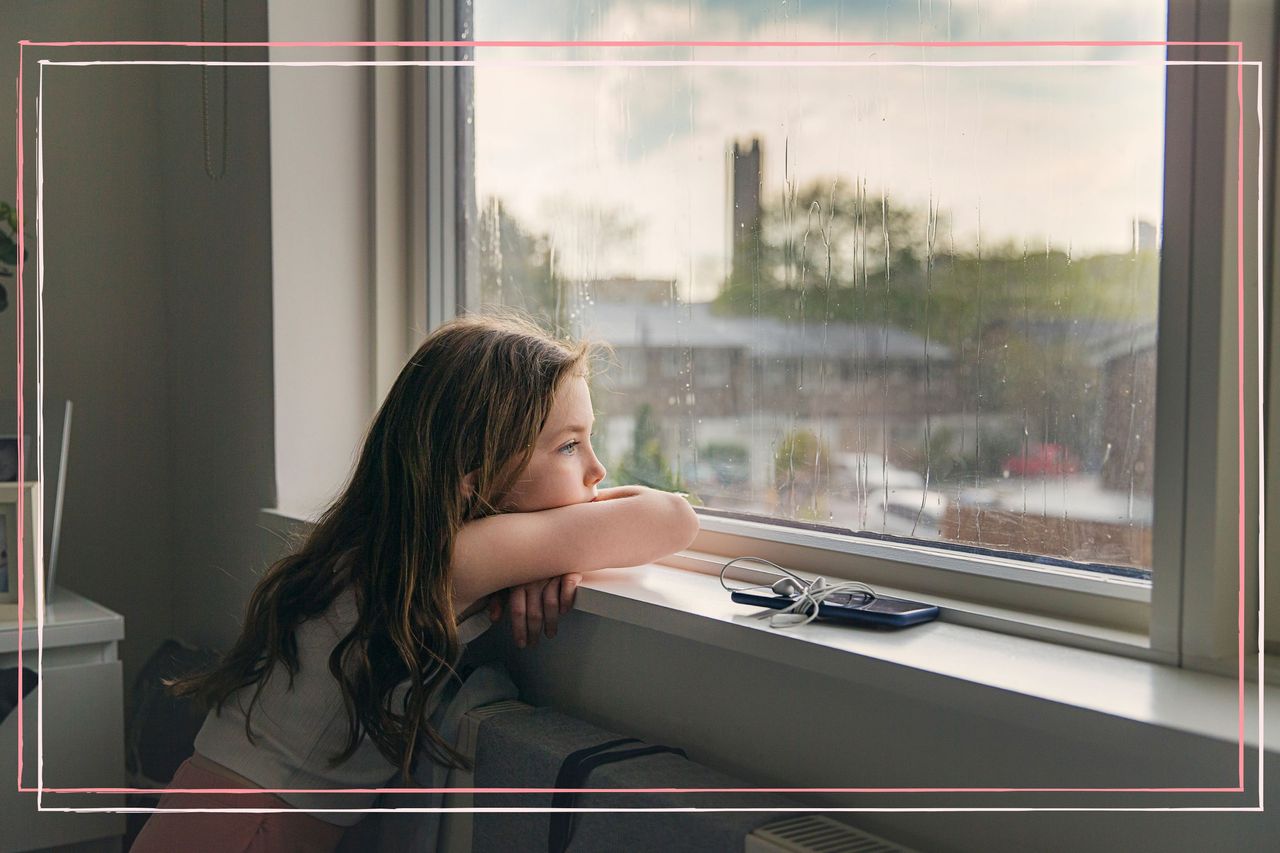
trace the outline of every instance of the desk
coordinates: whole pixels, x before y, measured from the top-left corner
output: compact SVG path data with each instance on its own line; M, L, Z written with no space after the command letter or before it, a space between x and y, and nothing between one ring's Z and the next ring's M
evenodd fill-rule
M73 592L58 589L46 607L42 670L45 787L125 787L122 671L116 646L124 636L124 617ZM0 822L0 853L76 844L78 849L116 849L125 830L124 814L37 812L35 793L18 793L15 786L17 757L18 713L16 709L0 725ZM35 787L37 776L38 691L34 690L23 699L23 787ZM123 805L123 795L44 795L44 806L106 807ZM0 670L18 666L18 622L0 622ZM37 632L34 618L22 624L22 664L27 670L37 669Z

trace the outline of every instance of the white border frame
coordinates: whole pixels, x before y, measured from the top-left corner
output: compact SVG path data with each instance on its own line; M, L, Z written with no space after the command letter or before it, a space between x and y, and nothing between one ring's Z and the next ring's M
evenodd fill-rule
M1050 808L1039 809L1013 808L830 808L826 811L1087 811L1257 811L1257 808L1221 807L1155 808ZM154 811L154 809L110 808L44 808L39 811L65 811L82 812L105 811ZM571 811L686 811L686 809L571 809ZM278 811L278 809L182 809L182 811ZM37 633L41 643L40 654L42 658L42 636L44 632L44 620L42 616L37 625ZM489 809L440 809L430 808L423 811L489 811ZM381 809L371 808L357 811L417 811L417 809ZM37 171L42 179L42 148L37 156ZM705 809L705 811L762 811L762 809ZM41 711L38 736L45 735ZM540 811L540 809L497 809L497 811ZM108 63L50 63L46 60L40 64L112 64ZM42 297L42 280L45 266L40 264L40 291ZM37 555L35 577L40 578L40 562ZM1258 113L1261 119L1261 90L1258 94ZM41 769L40 795L44 794L44 782ZM351 811L351 809L320 809L320 811ZM809 808L802 808L795 811L813 811ZM270 63L233 63L238 64L274 64ZM1261 190L1257 200L1261 207ZM160 64L193 64L189 63L155 63ZM1258 68L1258 63L1242 63L1251 65ZM42 216L37 216L37 224L41 223ZM40 109L40 101L37 101L37 114ZM33 521L41 516L33 514ZM42 196L36 210L42 205ZM1223 63L1227 65L1235 65L1240 63ZM278 64L301 64L297 63L273 63ZM1260 762L1260 784L1262 768Z

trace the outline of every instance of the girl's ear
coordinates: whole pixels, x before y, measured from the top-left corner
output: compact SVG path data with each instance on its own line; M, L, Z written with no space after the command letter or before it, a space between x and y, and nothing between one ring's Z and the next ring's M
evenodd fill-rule
M478 476L478 470L473 470L464 476L462 483L462 491L464 500L469 500L474 495Z

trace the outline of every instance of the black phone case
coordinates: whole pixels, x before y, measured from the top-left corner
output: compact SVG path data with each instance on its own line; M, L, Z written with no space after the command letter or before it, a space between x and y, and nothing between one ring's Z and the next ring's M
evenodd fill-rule
M843 605L824 602L819 605L818 618L855 624L869 627L895 629L934 620L940 614L937 606L909 600L885 596L877 596L864 606ZM758 593L734 591L730 596L734 602L776 609L782 609L794 603L795 598Z

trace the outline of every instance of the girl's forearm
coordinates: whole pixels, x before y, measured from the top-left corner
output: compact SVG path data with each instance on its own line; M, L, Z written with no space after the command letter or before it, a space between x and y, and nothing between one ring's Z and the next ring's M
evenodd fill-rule
M698 517L681 496L636 486L606 491L605 499L535 512L495 515L463 526L455 543L453 569L456 599L471 602L503 588L573 572L588 572L602 568L632 566L651 562L688 546L698 531Z
M597 502L635 496L644 492L646 487L635 485L624 485L622 486L603 488L598 490L594 501Z

